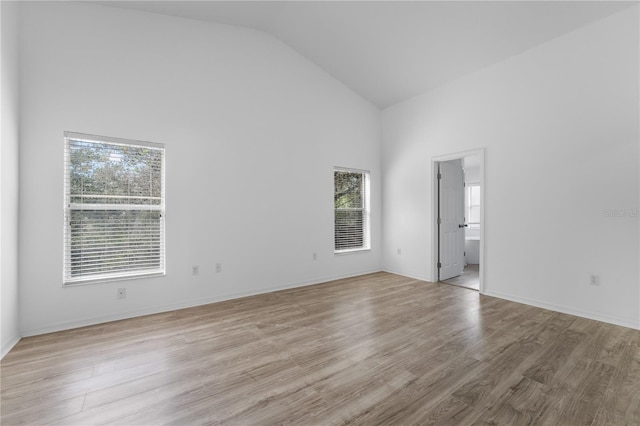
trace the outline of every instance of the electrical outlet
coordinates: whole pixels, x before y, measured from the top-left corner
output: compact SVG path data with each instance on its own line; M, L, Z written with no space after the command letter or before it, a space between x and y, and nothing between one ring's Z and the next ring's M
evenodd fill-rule
M601 285L600 284L600 279L599 275L590 275L590 285L597 286Z
M117 293L117 299L126 299L126 288L118 288Z
M217 273L221 272L222 270L221 264L219 263L218 262L215 266L215 269Z
M193 265L192 268L192 275L195 276L199 275L199 265Z

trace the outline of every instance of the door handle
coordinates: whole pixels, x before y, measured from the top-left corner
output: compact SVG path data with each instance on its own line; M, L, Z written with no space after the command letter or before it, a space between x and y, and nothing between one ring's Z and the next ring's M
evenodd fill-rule
M469 226L466 224L459 224L458 227L461 228L465 228Z

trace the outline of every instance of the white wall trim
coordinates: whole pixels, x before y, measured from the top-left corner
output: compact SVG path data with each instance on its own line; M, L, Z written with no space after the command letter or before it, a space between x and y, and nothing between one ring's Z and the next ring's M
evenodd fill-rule
M502 292L489 290L485 291L484 295L498 298L541 308L562 313L590 319L630 328L640 330L640 319L636 322L629 319L619 318L596 312L586 311L562 305L559 305L539 300L516 296Z
M285 284L273 287L267 287L251 291L233 293L212 297L193 299L186 300L178 303L157 306L129 312L97 317L89 317L78 320L60 322L43 327L28 328L22 331L22 337L32 336L99 324L126 319L155 314L204 305L235 299L289 289L302 287L329 282L336 280L360 276L383 271L380 269L372 269L351 274L336 276L328 276L312 280Z
M427 282L427 283L431 283L434 281L431 281L428 277L418 274L413 274L404 272L400 272L393 270L389 268L384 268L383 271L389 273L414 279Z
M1 352L0 360L4 358L22 338L18 335L11 337L5 344L3 341Z

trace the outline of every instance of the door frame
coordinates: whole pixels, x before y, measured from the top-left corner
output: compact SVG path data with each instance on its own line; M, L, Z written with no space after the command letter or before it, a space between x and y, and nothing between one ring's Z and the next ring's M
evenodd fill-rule
M431 201L431 211L432 215L431 226L432 243L431 276L431 281L434 282L438 281L438 270L437 266L439 253L439 240L437 218L438 220L438 163L446 161L460 159L473 155L478 156L480 165L480 196L481 200L480 213L479 272L479 293L484 295L485 285L485 258L486 236L487 236L485 223L486 215L486 203L485 156L485 147L471 150L436 156L432 157L431 162L431 178L432 182Z

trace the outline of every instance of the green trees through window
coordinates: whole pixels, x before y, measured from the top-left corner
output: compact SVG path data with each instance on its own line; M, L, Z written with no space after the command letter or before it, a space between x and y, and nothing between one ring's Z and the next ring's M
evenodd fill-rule
M335 252L340 252L367 249L369 248L369 227L368 186L369 176L367 172L360 171L336 169L334 173L334 204L335 208L334 225Z
M142 145L133 142L82 135L67 134L65 138L66 149L65 154L65 258L64 273L65 283L160 273L164 273L164 148L160 145L146 143Z
M140 204L159 205L162 194L162 159L163 151L145 147L131 146L79 140L69 140L70 168L71 202L121 204Z

